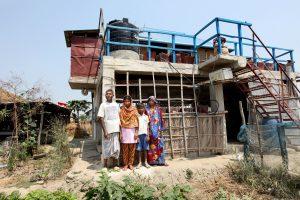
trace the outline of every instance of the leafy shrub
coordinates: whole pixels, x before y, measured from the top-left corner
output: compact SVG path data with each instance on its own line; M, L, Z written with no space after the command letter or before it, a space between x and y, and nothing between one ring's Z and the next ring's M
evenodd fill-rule
M152 186L144 182L143 181L139 182L129 177L125 177L122 182L123 183L118 183L114 181L113 182L105 171L100 171L100 179L97 187L91 189L87 192L85 196L87 200L97 199L102 200L128 200L126 199L135 200L141 200L139 199L148 200L183 200L187 199L186 194L191 191L190 187L186 185L177 185L170 187L164 184L159 184Z

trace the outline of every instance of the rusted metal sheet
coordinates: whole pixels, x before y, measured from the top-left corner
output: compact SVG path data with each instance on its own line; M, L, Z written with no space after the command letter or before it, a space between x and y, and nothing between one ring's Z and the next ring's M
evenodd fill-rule
M73 36L71 40L71 77L79 76L84 77L96 77L97 75L99 64L99 60L100 52L102 45L102 40L98 38L93 38L81 37Z

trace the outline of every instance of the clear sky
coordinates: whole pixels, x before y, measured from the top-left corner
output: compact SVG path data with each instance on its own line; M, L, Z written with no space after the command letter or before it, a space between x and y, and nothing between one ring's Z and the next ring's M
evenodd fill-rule
M103 7L105 23L111 20L126 17L137 26L171 30L193 34L215 16L251 22L255 30L268 45L279 46L295 50L294 55L297 70L299 71L300 55L300 10L300 0L253 0L249 1L235 0L220 1L180 0L154 0L150 1L136 0L85 0L0 0L0 79L6 79L11 72L20 74L29 85L37 81L43 82L54 102L75 99L84 99L79 90L71 90L68 84L70 69L70 49L66 48L63 30L72 29L90 29L97 28L98 22L99 8Z

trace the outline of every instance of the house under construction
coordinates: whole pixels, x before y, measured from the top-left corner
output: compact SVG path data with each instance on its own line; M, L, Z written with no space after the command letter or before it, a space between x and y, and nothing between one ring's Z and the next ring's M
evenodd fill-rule
M246 123L253 123L253 116L259 116L259 122L266 120L275 120L279 122L300 122L299 89L296 84L300 77L300 73L295 72L293 56L293 50L266 45L253 28L251 23L220 18L216 18L202 27L194 34L189 34L149 28L139 28L132 24L125 18L104 23L103 13L101 9L98 29L74 30L65 31L66 46L71 48L71 70L69 82L71 88L81 90L84 96L90 92L92 97L93 135L94 139L100 141L101 131L96 119L97 112L101 102L105 100L104 92L110 88L114 89L116 101L121 103L123 95L129 94L133 97L133 101L146 103L148 97L154 95L159 101L164 113L166 129L164 135L166 146L166 153L171 156L179 156L200 155L206 152L224 153L228 143L237 141L237 135L242 124L242 118L240 111L244 111ZM294 147L300 144L300 128L296 126L286 130L286 135L290 137L287 144Z

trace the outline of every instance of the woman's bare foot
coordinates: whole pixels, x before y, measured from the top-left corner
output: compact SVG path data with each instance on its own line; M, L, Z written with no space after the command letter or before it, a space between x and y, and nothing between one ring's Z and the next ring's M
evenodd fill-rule
M129 165L129 169L132 170L135 168L131 165Z

